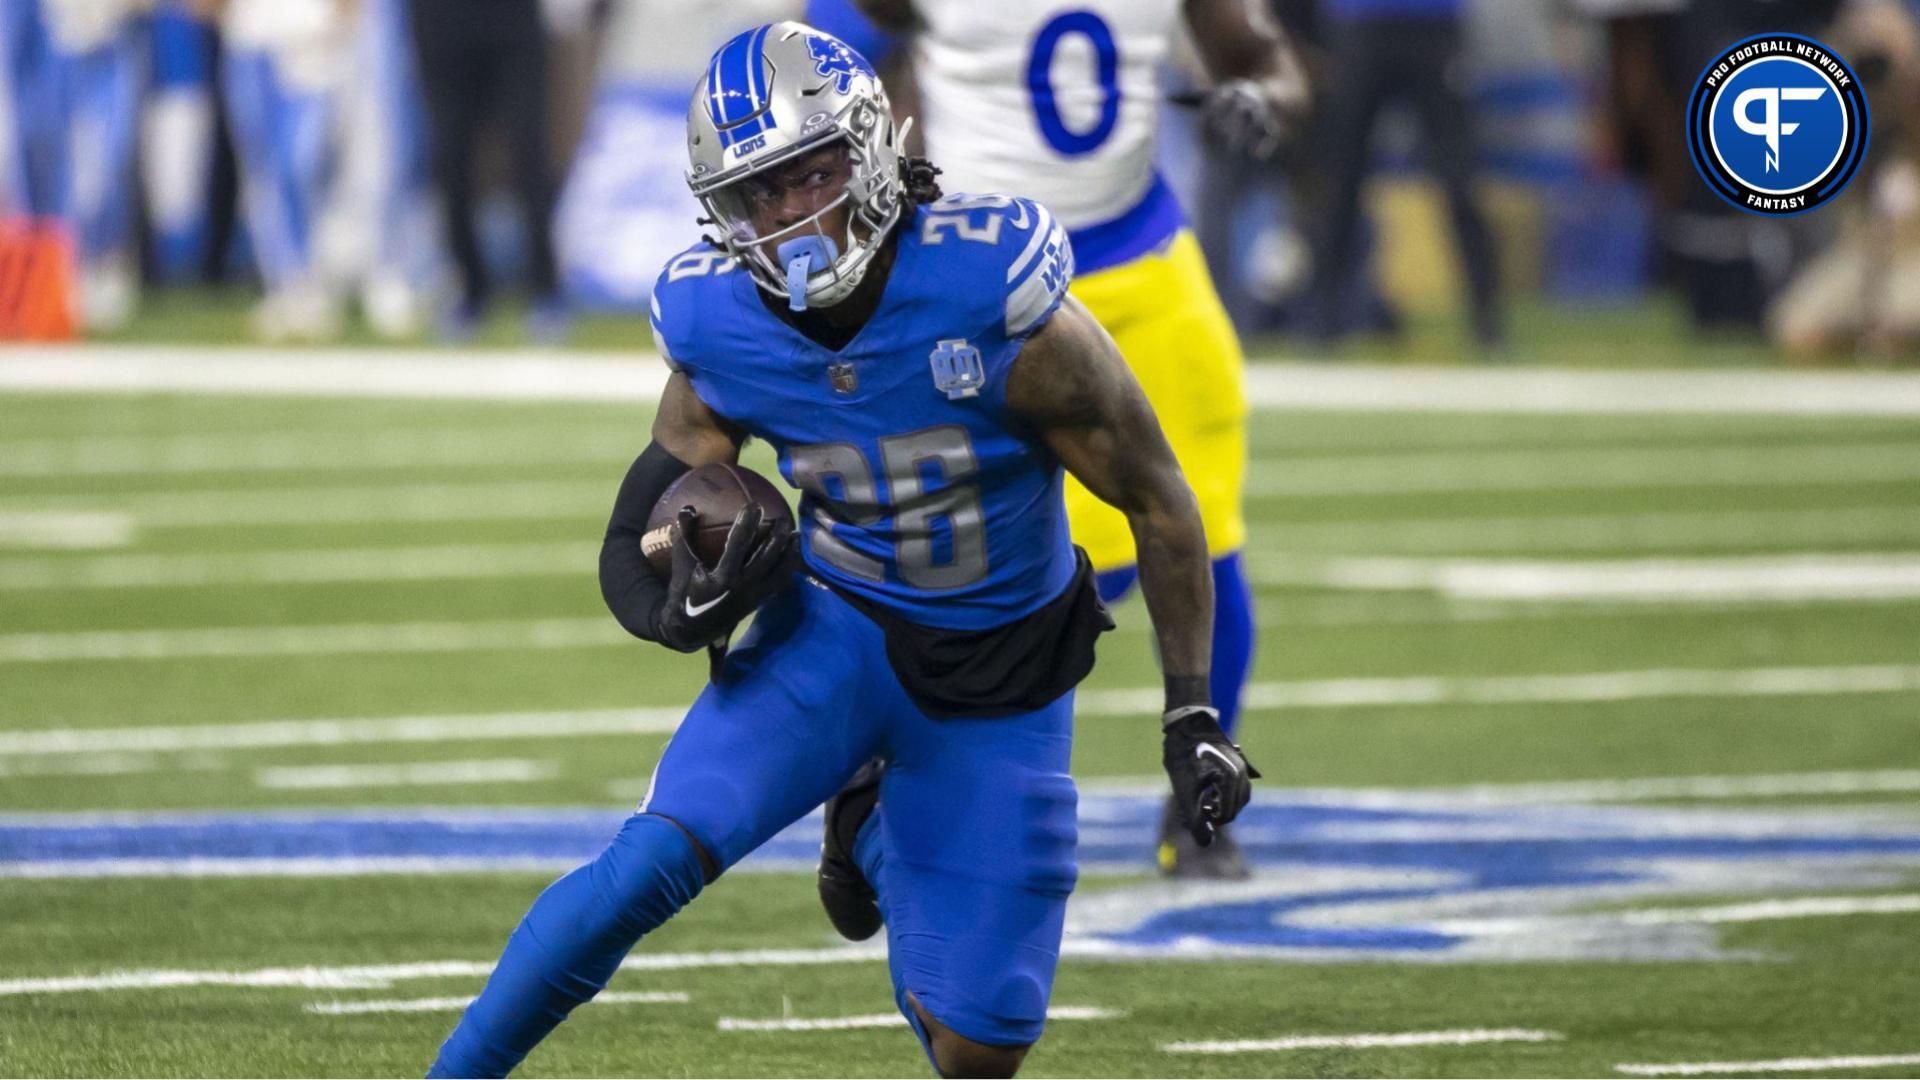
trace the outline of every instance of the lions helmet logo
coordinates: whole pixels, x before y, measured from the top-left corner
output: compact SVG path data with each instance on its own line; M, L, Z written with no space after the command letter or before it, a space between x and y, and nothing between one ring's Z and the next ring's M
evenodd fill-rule
M820 36L808 36L807 41L808 52L815 62L816 71L820 76L836 79L836 91L844 95L850 91L854 77L860 75L876 78L875 70L861 55L837 39Z

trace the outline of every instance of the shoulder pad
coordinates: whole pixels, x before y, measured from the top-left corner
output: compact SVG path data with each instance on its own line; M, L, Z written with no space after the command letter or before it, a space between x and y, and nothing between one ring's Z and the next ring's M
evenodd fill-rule
M693 327L697 324L703 296L716 281L726 281L726 276L738 270L738 263L727 254L703 242L669 259L655 283L650 304L650 324L656 348L672 369L678 370L690 360Z
M1044 206L1021 198L1016 204L1028 212L1031 222L1016 234L1025 241L1007 272L1006 329L1009 337L1020 337L1036 331L1053 313L1066 296L1074 272L1074 261L1070 242L1065 231Z
M1073 257L1066 232L1045 207L1029 199L1000 195L953 195L924 207L919 219L923 246L959 242L968 248L973 242L993 248L992 266L999 276L993 283L995 295L1003 299L1000 312L1006 336L1016 339L1033 333L1049 318L1065 296L1073 274Z

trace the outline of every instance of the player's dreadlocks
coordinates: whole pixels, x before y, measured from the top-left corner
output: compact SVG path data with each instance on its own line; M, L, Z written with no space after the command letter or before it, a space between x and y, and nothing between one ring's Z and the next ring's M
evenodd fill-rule
M913 204L928 204L938 200L944 195L936 177L943 172L926 157L902 157L900 168L907 196Z

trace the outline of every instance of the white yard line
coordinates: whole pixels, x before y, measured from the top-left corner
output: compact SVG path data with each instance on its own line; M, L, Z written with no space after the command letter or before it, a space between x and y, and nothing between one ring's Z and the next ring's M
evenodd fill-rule
M10 515L54 514L91 515L112 513L126 520L128 527L163 528L405 522L455 522L603 518L612 502L612 475L604 481L479 481L420 484L348 485L254 489L203 489L49 498L21 497L0 501L0 524Z
M633 641L607 617L483 621L226 627L155 630L52 632L0 635L0 664L112 660L148 660L517 650L534 650L626 647Z
M1645 908L1533 917L1451 919L1425 924L1431 932L1476 937L1538 934L1550 928L1602 924L1638 926L1681 925L1710 925L1872 915L1896 915L1920 913L1920 894L1903 895L1792 897L1710 907Z
M605 355L510 352L473 354L394 350L313 350L92 345L10 347L0 360L0 392L233 394L237 395L575 401L654 401L665 384L666 368L645 352ZM1247 371L1249 398L1258 407L1301 410L1628 415L1691 413L1704 414L1920 416L1920 378L1906 373L1763 371L1590 371L1254 364Z
M1839 553L1566 561L1453 558L1346 557L1326 559L1256 551L1250 567L1257 585L1302 586L1368 591L1432 590L1461 601L1512 602L1726 603L1813 600L1879 600L1920 595L1920 555L1909 552ZM531 578L588 574L598 558L599 544L585 542L524 542L512 543L154 554L0 556L0 590L100 589ZM1920 508L1878 518L1900 540L1920 540ZM1369 524L1371 538L1357 547L1416 546L1416 541L1388 537L1392 520ZM1262 535L1265 541L1285 541L1290 525ZM1625 547L1664 546L1643 535ZM1766 537L1747 534L1738 542L1759 545ZM1847 539L1837 524L1825 540Z
M716 1030L730 1032L794 1032L837 1031L905 1026L906 1022L900 1013L894 1012L837 1017L811 1018L794 1017L771 1019L723 1017L716 1021ZM1069 1006L1050 1006L1047 1011L1048 1021L1073 1020L1110 1020L1123 1018L1127 1013L1123 1010L1091 1006Z
M129 753L116 750L106 750L99 752L70 755L32 756L16 759L0 751L0 777L61 777L134 775L161 772L175 773L221 771L231 767L225 758L214 755L201 754L170 758L151 753Z
M1253 550L1256 583L1289 584L1286 573L1265 564L1312 552L1381 555L1424 555L1600 551L1641 551L1684 548L1781 549L1870 544L1885 547L1920 546L1920 508L1904 505L1787 510L1733 510L1492 517L1478 516L1420 519L1398 517L1262 524L1257 531L1261 548Z
M1887 437L1896 445L1904 443L1910 433L1899 418L1867 418L1807 416L1703 416L1680 414L1609 415L1570 418L1554 414L1507 414L1491 420L1473 414L1445 414L1402 420L1396 418L1390 434L1383 435L1376 423L1354 423L1349 415L1304 416L1290 411L1290 423L1255 422L1250 425L1250 460L1257 469L1289 460L1335 455L1372 458L1389 454L1497 453L1532 448L1602 453L1615 448L1664 447L1680 451L1710 445L1760 443L1789 438L1808 446L1854 442L1872 433Z
M1774 486L1791 483L1863 484L1920 478L1920 448L1896 444L1860 444L1652 449L1605 447L1469 453L1256 458L1247 487L1251 497L1342 496L1464 491L1677 486ZM545 482L472 481L401 485L329 485L240 490L200 489L99 496L19 497L0 501L0 545L10 516L112 517L144 527L541 519L604 514L607 481ZM591 441L556 444L551 431L506 431L390 435L379 438L256 436L195 437L195 443L159 440L88 443L87 458L72 465L117 470L153 468L155 458L194 468L312 467L320 461L389 465L438 465L537 460L575 447L584 460L600 460L624 445L615 433ZM49 469L80 451L47 441L0 445L1 471L38 459Z
M377 718L281 720L228 724L62 729L0 732L0 758L46 755L89 755L134 751L161 752L327 746L362 746L380 743L430 743L512 739L535 739L669 733L678 726L686 710L682 707L475 714L417 715Z
M1260 682L1248 687L1247 706L1254 709L1335 708L1463 704L1576 703L1691 697L1720 698L1898 693L1920 691L1920 665L1741 669L1665 669L1551 676L1428 677ZM203 750L572 737L673 731L685 711L681 707L656 707L643 709L248 722L238 724L58 729L0 732L0 757L111 752ZM1855 773L1812 773L1760 778L1706 777L1490 787L1488 798L1516 798L1504 792L1526 792L1525 799L1556 792L1568 798L1606 797L1641 798L1699 795L1840 793L1858 790L1911 790L1915 770ZM1161 690L1154 688L1082 691L1075 705L1079 715L1090 717L1148 715L1159 709Z
M1488 806L1572 802L1627 802L1672 799L1740 799L1808 795L1848 795L1872 793L1903 793L1920 791L1920 769L1833 771L1747 775L1711 775L1478 785L1439 789L1361 789L1361 793L1401 797L1434 794L1462 803Z
M515 352L438 352L422 350L272 349L248 347L89 346L12 346L0 358L0 391L68 393L174 393L247 396L579 401L655 400L665 384L667 369L648 353L614 354Z
M135 519L126 513L106 510L0 509L0 548L43 548L83 550L124 547L134 542L136 531Z
M352 549L287 550L165 554L126 554L0 558L0 590L99 589L164 586L255 585L487 579L588 575L598 563L599 543L506 543Z
M557 761L505 758L450 761L430 761L352 765L270 766L257 769L252 776L257 787L272 790L322 790L401 786L425 786L540 782L560 774Z
M577 867L578 858L405 856L341 858L316 856L279 858L128 858L12 863L0 863L0 879L39 880L83 880L137 878L277 878L397 876L415 877L453 875L522 873L549 877Z
M605 465L617 468L638 442L644 446L644 434L638 423L630 430L588 426L505 427L492 429L398 429L150 436L103 436L85 441L68 439L0 440L0 477L88 477L112 475L153 476L204 473L296 473L351 470L357 473L384 470L512 465Z
M1345 558L1322 560L1282 557L1257 559L1252 574L1260 584L1380 591L1431 590L1455 601L1520 603L1713 604L1789 603L1811 601L1882 601L1920 596L1920 553L1801 553L1788 555L1563 561L1420 558ZM1920 508L1910 514L1915 531L1920 531Z
M757 949L687 953L638 953L630 955L621 963L621 970L657 971L739 967L810 966L825 964L857 963L886 959L884 942L865 945L821 948Z
M1583 624L1596 620L1666 620L1681 616L1736 614L1776 605L1866 608L1889 608L1912 603L1912 599L1896 595L1829 595L1791 597L1759 595L1687 598L1680 596L1577 600L1467 599L1397 590L1352 591L1334 596L1295 596L1259 603L1255 623L1260 630L1314 627L1357 627L1454 626L1465 624L1556 621ZM1154 633L1143 607L1133 607L1118 616L1117 634L1144 636Z
M1737 775L1710 775L1478 784L1446 787L1372 788L1295 788L1270 791L1269 796L1281 802L1386 809L1449 807L1468 808L1550 804L1644 802L1679 799L1736 800L1788 796L1920 793L1920 768ZM1149 795L1163 790L1164 776L1138 775L1089 778L1078 783L1083 796ZM620 798L636 783L644 790L645 778L618 782Z
M1255 364L1248 367L1248 396L1256 407L1305 410L1578 415L1703 414L1899 416L1920 415L1920 376L1902 373L1763 371L1587 371L1391 366Z
M0 980L0 996L199 987L281 987L311 989L384 989L396 982L423 979L484 976L492 973L493 961L438 961L433 962L372 965L214 970L144 969L110 971L89 975Z
M1731 1074L1737 1075L1774 1073L1880 1069L1920 1064L1920 1053L1891 1055L1859 1055L1828 1057L1809 1057L1748 1061L1722 1061L1660 1064L1618 1064L1614 1066L1616 1072L1637 1076L1693 1076Z
M1701 908L1658 908L1618 912L1619 921L1635 925L1659 925L1696 923L1717 924L1874 914L1908 914L1920 912L1920 894L1857 896L1798 897Z
M1191 1054L1228 1054L1316 1049L1353 1049L1455 1046L1510 1042L1544 1042L1561 1040L1565 1037L1557 1032L1527 1029L1457 1029L1417 1032L1375 1033L1340 1035L1311 1035L1261 1039L1175 1042L1161 1046L1164 1052Z
M1898 693L1920 691L1920 665L1865 665L1861 666L1736 669L1659 669L1559 675L1369 678L1254 683L1247 688L1245 704L1248 709L1343 708L1469 704L1566 704L1673 698L1727 698ZM1158 709L1160 690L1132 689L1081 691L1075 709L1082 715L1146 715Z
M1920 446L1885 442L1800 445L1775 443L1749 446L1595 447L1551 447L1473 452L1407 452L1362 456L1256 456L1249 471L1247 494L1254 498L1403 495L1465 492L1594 489L1642 489L1699 486L1732 487L1884 483L1920 479Z
M83 975L0 980L0 996L197 987L292 987L312 989L384 989L397 982L422 979L484 976L492 973L493 960L481 961L447 961L330 967L270 968L243 970L134 969ZM651 971L743 967L805 966L885 960L884 945L811 949L755 949L713 952L632 954L622 963L621 970Z
M432 997L428 998L310 1002L304 1008L306 1012L319 1015L355 1015L424 1012L449 1012L463 1010L476 999L472 997ZM596 995L589 1004L598 1005L637 1004L685 1004L691 1001L690 995L683 991L636 991L624 992L608 991Z

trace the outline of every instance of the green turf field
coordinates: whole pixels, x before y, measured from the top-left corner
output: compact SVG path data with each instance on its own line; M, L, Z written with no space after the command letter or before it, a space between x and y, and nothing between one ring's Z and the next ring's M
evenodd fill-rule
M1660 294L1625 304L1584 306L1553 303L1536 296L1516 295L1511 303L1512 362L1595 368L1732 368L1769 366L1781 360L1758 332L1734 329L1700 332L1693 329L1679 300ZM110 336L111 341L142 344L226 344L248 340L252 332L250 314L259 297L250 287L169 289L144 297L140 310L126 327ZM1468 338L1456 311L1406 310L1398 335L1361 336L1336 347L1339 359L1380 364L1471 364L1484 360ZM620 315L589 315L578 320L567 344L577 348L622 349L650 338L644 318ZM486 348L512 348L526 343L523 312L508 298L479 329L472 344ZM1327 347L1276 336L1259 349L1273 359L1328 360ZM1889 355L1872 355L1859 360L1870 366L1914 367L1920 354L1910 347ZM353 347L388 346L355 320L347 322L342 343ZM1857 358L1840 355L1821 358L1821 363L1849 365ZM432 344L424 338L405 345Z
M1267 411L1255 414L1251 549L1263 635L1243 742L1267 778L1246 829L1263 871L1251 885L1174 891L1147 875L1158 684L1142 605L1129 602L1080 701L1077 753L1085 867L1054 1005L1071 1009L1029 1059L1027 1075L1624 1075L1617 1065L1769 1061L1860 1057L1847 1074L1920 1075L1920 422L1909 417ZM638 799L675 718L705 677L704 663L625 640L601 607L592 570L607 506L648 422L636 405L88 394L0 394L0 1075L413 1075L422 1070L530 899ZM892 1008L884 967L870 952L842 951L813 903L806 824L725 879L643 946L609 990L632 998L586 1008L527 1062L527 1075L926 1075L912 1036L898 1023L805 1030L800 1022L880 1016ZM551 823L559 839L510 852L462 846L514 819ZM1465 1031L1462 1045L1338 1045L1336 1039ZM1203 1051L1179 1044L1291 1039L1305 1044ZM421 821L456 825L419 848Z

